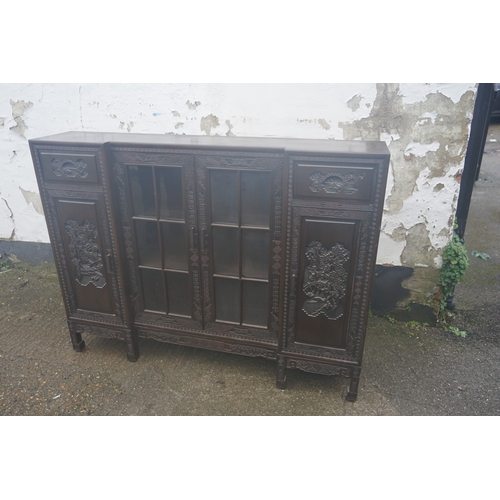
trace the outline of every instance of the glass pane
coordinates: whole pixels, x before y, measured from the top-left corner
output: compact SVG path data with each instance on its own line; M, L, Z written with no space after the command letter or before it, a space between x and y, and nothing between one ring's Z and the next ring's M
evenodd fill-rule
M128 168L130 189L131 193L133 216L139 216L156 217L155 200L153 182L152 171L151 167L145 167L129 166Z
M240 324L239 311L239 280L234 280L219 278L215 278L215 300L216 320L236 323Z
M270 221L270 199L271 177L269 172L241 172L241 195L242 225L260 226L269 227Z
M268 267L269 263L269 231L265 230L242 229L242 276L250 278L268 279L269 273Z
M238 171L222 170L209 170L210 179L212 222L217 223L231 223L238 224Z
M243 324L252 325L267 327L268 325L268 284L255 282L244 281L242 282L243 304Z
M185 224L183 223L161 223L161 227L163 243L164 259L164 267L170 269L183 270L188 271L188 254L187 250Z
M160 218L169 219L184 219L183 193L182 180L182 168L178 167L164 167L156 169L156 177L159 201Z
M140 269L144 302L145 309L160 312L166 312L163 281L163 275L162 271L158 271L146 269Z
M156 221L148 221L136 220L135 225L136 239L139 257L139 264L141 265L161 268L161 259L157 223Z
M191 302L189 290L189 282L187 273L166 272L167 278L167 291L168 297L169 313L191 317Z
M212 227L213 241L214 271L215 274L225 274L239 277L239 261L238 238L238 228L222 227Z

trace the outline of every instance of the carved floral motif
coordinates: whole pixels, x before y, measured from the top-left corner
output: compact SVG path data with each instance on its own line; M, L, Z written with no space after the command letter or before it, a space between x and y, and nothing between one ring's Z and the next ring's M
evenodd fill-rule
M324 173L317 171L310 175L311 183L309 187L311 191L315 192L338 193L353 194L358 191L358 182L363 179L364 174L343 173L337 172Z
M53 167L53 173L58 176L64 176L73 178L76 177L85 178L88 176L88 172L86 171L87 165L83 160L79 159L75 161L70 159L62 160L54 158L51 163Z
M349 259L349 252L343 245L338 243L328 250L319 241L313 241L306 247L306 256L310 262L305 271L305 275L303 291L310 298L303 303L302 309L308 316L315 317L323 314L329 319L334 320L340 318L343 314L341 299L345 296L348 276L345 266Z
M91 283L98 288L103 288L106 284L106 280L101 271L103 267L103 261L99 246L97 242L98 233L97 228L92 222L85 220L81 225L72 219L68 219L65 224L65 230L69 237L69 252L75 271L76 281L84 287Z

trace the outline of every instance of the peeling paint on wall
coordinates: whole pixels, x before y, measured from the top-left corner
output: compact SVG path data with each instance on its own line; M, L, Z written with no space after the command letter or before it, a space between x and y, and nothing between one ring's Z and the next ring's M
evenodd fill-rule
M207 134L205 135L210 135L211 133L211 129L216 128L219 126L219 118L212 114L209 115L201 118L200 125L200 130L201 130Z
M130 132L134 125L134 123L135 122L131 121L128 123L123 122L121 121L119 125L120 130L121 129L124 129L126 125L127 132Z
M35 192L25 190L21 187L19 187L19 188L23 195L25 199L27 204L32 204L34 208L39 214L44 215L40 194Z
M10 224L9 224L11 228L10 231L11 231L10 235L6 238L8 241L12 241L14 239L15 235L15 221L14 214L8 203L6 199L2 197L3 198L1 198L4 203L2 204L2 208L0 209L0 213L4 212L4 220L6 217Z
M448 224L450 212L454 212L455 194L459 192L454 176L463 164L468 137L475 92L470 90L465 92L458 99L457 92L453 92L454 100L433 87L434 93L421 93L420 87L410 99L405 99L399 84L377 84L377 94L369 116L358 120L339 123L346 139L380 140L385 138L391 153L391 178L388 188L383 225L383 231L397 242L401 240L403 228L406 232L406 247L398 259L395 255L391 264L423 265L436 266L436 258L449 239L451 228ZM414 247L426 250L416 255L409 247ZM447 235L443 237L443 226L448 227ZM394 245L395 251L400 245Z
M201 102L197 101L196 100L193 104L192 102L188 100L186 103L187 107L191 110L195 110L197 107L201 105Z
M439 84L425 84L409 86L402 84L377 84L377 94L368 117L338 123L346 140L385 140L391 152L391 166L378 256L383 256L386 264L414 268L414 275L402 285L411 291L409 299L428 305L434 301L442 251L450 239L458 194L459 185L456 178L461 172L465 156L475 96L475 89ZM346 104L353 110L358 109L361 95L356 95Z
M24 112L28 109L33 106L33 102L25 102L24 100L20 100L16 101L10 100L10 104L12 108L12 116L16 122L15 126L10 127L10 129L23 137L27 128L28 128L23 118Z
M299 119L298 117L297 122L299 123L318 124L325 130L329 130L332 128L330 123L326 120L322 118L318 119Z
M360 103L362 99L362 96L359 94L357 94L348 101L347 102L347 106L353 111L357 111L360 107Z
M318 119L318 122L321 126L323 128L326 130L329 130L331 127L329 123L326 120L322 119Z
M236 135L232 132L233 126L230 121L231 120L226 120L225 122L228 127L228 131L226 132L226 136L233 136Z

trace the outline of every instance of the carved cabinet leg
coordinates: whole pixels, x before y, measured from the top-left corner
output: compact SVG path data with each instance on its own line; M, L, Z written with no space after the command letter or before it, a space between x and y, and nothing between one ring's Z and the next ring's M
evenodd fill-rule
M127 332L125 336L126 343L127 349L127 357L128 361L133 362L137 361L139 357L138 339L137 332L131 331L133 332Z
M286 381L287 358L283 356L278 356L277 363L277 379L276 384L277 388L282 389L286 389L287 382Z
M357 398L360 374L361 369L358 367L354 367L356 368L351 368L350 373L350 384L348 393L346 397L346 401L355 402Z
M76 352L82 352L85 347L85 343L82 339L81 333L77 331L77 326L70 322L68 322L68 325L71 339L73 347Z

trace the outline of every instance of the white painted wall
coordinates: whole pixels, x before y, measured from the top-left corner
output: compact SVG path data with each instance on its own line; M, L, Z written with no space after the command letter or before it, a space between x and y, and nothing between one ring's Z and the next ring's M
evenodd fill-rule
M396 195L395 179L407 179L405 169L418 168L418 161L425 159L421 172L412 173L410 188L399 192L386 206L377 263L400 265L412 228L421 223L428 234L433 257L431 264L425 260L413 262L415 266L440 266L439 250L445 246L451 234L450 217L455 211L459 185L455 177L463 166L467 138L464 134L449 132L443 144L443 120L452 121L458 131L460 124L469 126L472 115L476 84L392 84L393 96L397 95L400 112L386 117L378 116L385 106L381 86L371 84L0 84L0 240L49 242L27 142L28 139L73 130L140 132L159 133L313 138L342 140L359 125L359 133L350 138L386 140L393 155L387 197ZM398 121L406 111L414 117L403 136ZM439 162L445 150L455 151L446 161L445 170L440 173ZM445 113L443 106L432 108L435 97L447 105Z

